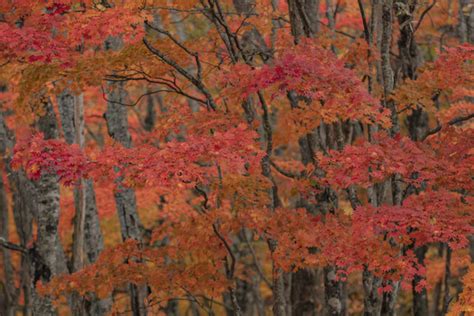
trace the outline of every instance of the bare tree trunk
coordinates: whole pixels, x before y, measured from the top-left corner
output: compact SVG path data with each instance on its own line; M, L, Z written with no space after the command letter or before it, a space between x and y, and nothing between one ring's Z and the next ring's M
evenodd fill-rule
M129 149L132 145L132 141L128 126L128 121L127 108L123 105L126 101L127 93L122 82L117 83L109 82L107 97L108 99L106 112L104 116L106 120L108 132L111 137L125 147ZM127 188L121 185L122 179L117 179L117 186L114 193L114 197L121 228L122 240L133 239L142 242L143 238L142 232L143 228L137 212L136 199L135 191L131 188ZM147 291L146 287L138 287L130 283L131 305L134 316L146 315L146 309L144 305L144 301L147 295ZM120 45L117 39L111 39L109 44L112 49L117 49Z
M1 314L7 316L11 316L15 315L15 309L18 301L19 291L16 286L14 280L15 275L11 259L10 250L5 247L0 246L2 257L4 280L0 285L0 289L2 298L0 302L2 306L0 310ZM10 237L9 234L9 214L8 203L3 180L3 175L0 175L0 239L8 242Z
M316 269L302 269L292 274L291 301L292 315L311 316L316 316L318 307L319 299L317 296L319 293L321 281L318 277L318 273Z
M110 90L107 95L108 99L106 112L104 116L106 120L108 132L111 137L125 147L129 149L132 145L131 136L128 129L128 122L127 109L123 104L127 96L123 83L109 83L108 85ZM118 179L119 183L114 195L117 210L121 226L122 239L134 239L142 242L142 226L136 208L136 198L134 190L120 185L120 179Z
M298 42L300 37L313 37L319 30L319 12L320 0L287 0L288 4L290 18L291 24L291 31L296 43Z
M95 262L103 248L103 238L100 226L95 198L95 194L92 180L85 180L81 179L80 183L74 188L74 195L76 214L74 221L73 252L73 271L79 270L86 264ZM71 91L65 90L58 97L58 105L62 129L66 142L70 144L76 143L82 148L84 144L84 128L83 99L82 95L74 95ZM85 311L92 315L105 315L110 308L111 303L110 299L100 300L94 297L89 301L83 301L79 309L82 313Z
M326 315L346 315L346 310L347 308L345 300L345 286L344 282L338 281L336 277L336 268L333 266L329 266L324 269L325 294L326 306Z
M15 223L16 231L19 237L20 245L25 250L30 243L32 238L32 224L36 211L37 206L35 189L33 184L26 176L23 171L13 171L10 166L11 158L10 154L14 145L14 138L11 132L7 128L4 121L3 113L0 113L0 151L4 158L3 158L12 196L13 208L13 218ZM31 315L31 303L32 291L34 291L33 285L31 277L34 269L31 259L27 254L22 253L21 259L20 282L19 290L23 292L24 303L23 310L24 315Z
M468 0L459 0L458 7L458 18L459 22L458 29L459 37L462 44L468 42L473 43L473 32L474 24L473 26L474 20L474 13L473 15L474 8L472 5L472 1Z
M36 263L43 266L41 278L44 282L48 282L52 276L66 271L65 259L58 233L59 213L60 209L59 202L60 195L58 178L55 174L43 173L36 184L37 189L38 207L37 221L38 225L37 240L37 250L38 254L37 259L43 261ZM53 107L50 101L44 102L45 111L45 115L40 118L38 122L39 128L44 135L45 139L53 139L58 137L58 127ZM34 294L33 303L33 315L56 315L56 311L48 297L41 297Z

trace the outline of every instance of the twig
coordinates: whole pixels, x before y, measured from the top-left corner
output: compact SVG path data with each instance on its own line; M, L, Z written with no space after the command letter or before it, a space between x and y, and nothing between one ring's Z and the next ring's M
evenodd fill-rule
M244 230L243 236L244 234L244 239L251 253L253 259L254 265L257 271L257 272L261 278L270 289L272 289L272 285L269 281L265 276L264 274L261 266L256 255L255 251L252 246Z
M461 117L457 117L451 120L446 124L449 125L449 126L457 124L468 120L472 118L474 118L474 113L470 113L470 114ZM441 130L443 126L442 125L438 125L437 127L428 131L426 135L422 140L425 140L427 137L437 133Z
M2 237L0 237L0 245L10 250L17 251L22 252L20 253L28 254L28 250L25 248L21 246L10 242L6 240Z
M432 4L427 7L422 13L414 29L413 34L415 33L420 26L426 14L436 5L437 1L438 0L434 0Z
M150 52L151 52L159 58L165 63L173 68L190 82L207 98L206 103L212 110L216 110L217 108L212 96L203 84L202 81L192 75L185 69L179 65L173 60L157 49L150 44L147 39L143 38L143 42Z

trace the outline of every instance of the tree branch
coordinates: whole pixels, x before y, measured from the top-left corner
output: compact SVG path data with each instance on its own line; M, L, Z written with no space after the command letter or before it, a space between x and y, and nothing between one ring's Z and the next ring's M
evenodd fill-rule
M437 1L438 0L434 0L432 4L427 7L422 13L419 20L416 25L413 31L413 35L415 33L420 26L426 14L436 5Z
M474 118L474 113L471 113L465 116L457 117L451 120L446 124L449 126L454 125L468 120L472 118ZM426 139L427 137L437 133L440 132L443 126L442 125L438 125L437 127L428 131L426 135L422 140L422 141Z
M25 254L28 254L28 250L25 248L19 245L9 242L2 237L0 237L0 246L2 246L7 249L15 251L18 251Z
M144 37L143 42L149 51L151 52L159 58L165 63L173 68L190 82L206 97L207 104L212 110L216 110L217 108L212 96L203 84L202 81L195 77L191 74L185 69L179 65L173 60L167 56L162 52L151 45Z

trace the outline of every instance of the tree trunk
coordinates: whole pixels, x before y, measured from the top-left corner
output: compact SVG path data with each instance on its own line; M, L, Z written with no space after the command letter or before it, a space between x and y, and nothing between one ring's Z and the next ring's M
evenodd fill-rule
M292 311L291 315L297 316L314 316L318 315L317 311L320 303L317 296L320 289L321 280L318 277L318 270L314 269L302 269L292 274L291 291L291 305Z
M23 171L13 171L10 166L12 152L14 144L14 140L13 133L7 127L4 120L3 113L0 113L0 146L7 175L12 196L13 218L15 223L16 231L19 237L20 246L25 249L31 243L32 237L32 223L35 216L37 204L36 201L37 199L34 185L26 176ZM34 269L31 261L28 255L22 252L21 259L21 269L19 290L23 292L24 303L23 310L24 315L31 315L31 299L34 289L31 276Z
M132 140L128 128L128 121L127 108L123 105L127 97L127 93L122 82L117 83L109 82L108 85L107 99L108 99L106 112L104 116L106 120L109 135L123 146L129 149L132 145ZM131 188L127 188L121 185L122 179L118 178L116 184L117 186L114 193L116 208L121 228L122 240L133 239L142 242L143 240L142 232L143 228L137 212L136 199L135 191ZM146 308L144 305L144 301L147 295L147 287L138 287L130 283L131 306L134 316L146 315ZM109 45L112 49L116 49L120 46L119 39L111 39Z
M313 37L318 30L318 18L320 1L310 0L299 1L297 0L288 0L291 28L295 43L299 42L300 37ZM346 296L345 283L337 280L335 272L337 267L330 266L324 268L325 308L325 313L329 315L345 315L346 311ZM314 292L310 293L306 293L300 290L300 286L315 291L318 286L316 278L308 278L302 281L298 274L293 274L292 279L292 285L295 291L292 291L291 300L292 310L297 313L302 312L309 315L316 312L314 301ZM305 164L314 163L315 147L315 142L314 138L317 133L311 133L301 138L300 137L299 142L302 162ZM328 207L332 194L321 194L318 198L318 205L310 205L303 200L299 202L310 212L314 212L314 210L320 208L320 213L325 214L329 212ZM339 144L336 140L335 134L331 143L328 138L320 141L326 144L320 145L326 148L337 149L342 149L343 144ZM290 103L293 108L297 107L301 98L291 91L287 93ZM331 30L334 25L333 16L331 12L331 3L327 0L328 16L330 22ZM327 135L334 130L334 126L322 124L320 128ZM314 275L316 270L306 269L298 272L303 275ZM300 284L297 282L305 282Z
M19 291L16 288L14 280L15 275L11 259L10 250L5 247L0 246L2 255L2 261L4 280L0 285L0 289L2 298L0 302L2 306L0 313L6 316L11 316L15 315L15 308L17 303ZM5 190L5 186L3 180L3 173L0 177L0 239L7 242L9 241L9 215L8 202Z
M313 37L319 30L319 12L320 0L287 0L288 4L290 18L291 24L291 31L296 43L298 42L300 37Z
M58 233L59 213L60 209L59 202L60 197L58 177L54 174L47 173L43 173L36 184L38 201L37 228L37 250L36 265L42 265L42 274L40 278L43 282L48 282L51 277L59 273L66 272L64 255ZM44 102L45 114L38 121L39 129L44 135L45 139L54 139L58 137L58 127L53 107L50 101ZM33 315L56 315L56 311L48 297L41 297L34 294L33 303ZM35 279L39 278L35 274Z
M458 29L459 37L462 43L474 43L474 7L471 0L459 0L458 9L458 18L459 22Z
M73 267L74 271L80 270L86 264L95 262L103 248L103 238L100 226L95 198L95 194L92 180L85 180L81 179L80 184L74 188L74 197L76 213L74 220L73 253ZM77 144L82 148L84 144L84 130L83 99L82 95L74 95L70 90L64 90L58 97L58 104L63 134L65 139L68 144ZM105 315L110 308L111 303L110 299L100 300L94 297L89 301L82 302L80 310L84 311L83 307L90 315Z

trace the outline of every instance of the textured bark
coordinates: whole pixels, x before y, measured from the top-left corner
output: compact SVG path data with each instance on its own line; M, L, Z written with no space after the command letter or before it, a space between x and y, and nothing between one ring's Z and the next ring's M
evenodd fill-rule
M291 315L312 316L316 316L318 308L320 308L320 303L318 296L320 289L321 280L320 280L316 269L302 269L292 274L291 291L291 306L292 310Z
M147 96L146 105L146 115L143 122L144 129L147 131L152 131L155 126L156 120L156 109L154 97L153 95L149 95ZM158 95L155 97L160 98L162 96Z
M458 7L458 16L459 22L458 29L459 37L462 43L468 42L470 43L474 43L474 8L473 4L471 0L459 0Z
M14 283L14 276L15 276L11 258L10 250L4 247L0 247L1 249L4 280L0 285L0 295L1 297L0 302L2 307L0 310L1 315L12 316L15 314L15 307L17 303L19 292ZM8 203L3 180L3 174L0 178L0 238L5 241L9 241L9 231L8 227L9 223L9 216Z
M341 149L344 145L344 138L341 124L320 124L319 133L310 133L299 139L301 159L304 164L315 163L314 158L316 149ZM312 37L318 32L318 18L320 1L308 0L288 0L289 11L290 15L291 29L296 43L298 43L300 37ZM291 301L292 311L296 316L303 312L306 316L316 312L314 294L318 286L316 278L311 278L301 279L301 275L315 275L315 270L306 269L292 275L292 290ZM345 315L346 311L346 292L344 283L336 279L335 274L336 267L325 267L324 272L325 304L325 313L329 315ZM324 193L318 196L318 205L311 205L302 199L298 203L305 207L308 211L313 213L318 211L322 214L326 214L332 210L331 204L334 202L334 195L328 187ZM312 102L303 97L298 96L291 90L288 94L290 105L295 109L300 101L307 102ZM334 20L332 12L332 2L326 1L327 13L331 30L334 28ZM310 289L312 292L305 292Z
M331 266L324 268L325 297L326 304L325 309L326 307L325 314L328 315L346 315L347 311L347 307L344 298L345 287L344 283L337 280L336 275L336 268Z
M420 291L416 291L416 287L420 281L425 278L416 275L412 282L413 292L412 290L413 298L413 315L418 316L428 315L428 295L425 287ZM422 246L424 247L416 248L415 252L418 262L422 266L424 266L424 261L427 250L427 246Z
M237 13L241 15L250 15L253 11L255 7L256 3L256 0L233 0L234 9L235 8Z
M130 135L128 129L128 124L127 109L122 104L126 96L126 92L122 83L108 84L111 91L108 95L109 102L107 102L107 110L105 116L109 135L125 147L130 148L132 144ZM118 179L117 187L114 193L115 204L120 223L122 239L134 239L142 242L142 226L137 211L135 190L123 187L120 183L121 179ZM146 311L144 307L144 300L146 297L146 290L135 287L137 286L130 284L131 304L134 316L139 315L146 315Z
M452 298L450 294L450 289L451 267L451 263L452 251L451 249L447 244L445 248L446 249L445 270L443 284L444 288L444 292L442 314L446 315L449 309L450 301L451 303Z
M259 287L260 278L249 278L245 280L237 278L235 284L235 289L236 303L232 305L238 305L242 315L261 315L264 313L262 300ZM272 56L272 52L267 46L262 36L256 27L251 27L245 31L239 40L242 57L246 63L253 63L256 57L260 57L265 64ZM244 234L248 233L243 229L233 244L234 254L238 260L242 257L249 255L251 245L248 242L249 237ZM233 4L236 11L239 15L241 19L248 17L255 13L256 0L233 0ZM254 103L252 98L247 98L242 103L242 107L245 113L246 119L249 124L253 122L257 117L257 113L255 109ZM248 247L239 247L239 245L247 241ZM235 311L228 311L228 315L235 315ZM266 175L271 179L271 174L269 173ZM273 190L270 194L274 194Z
M382 74L383 86L385 98L390 94L394 87L394 76L390 60L390 53L392 37L392 7L393 5L392 0L383 0L382 7L382 27L381 50Z
M273 295L273 305L272 309L273 315L278 316L286 316L287 312L286 311L286 306L285 291L283 275L283 271L279 268L276 267L275 263L273 263L272 270L272 274L273 276L272 280L273 288L272 287ZM269 245L270 251L273 252L276 250L276 245L274 241L270 240Z
M378 289L381 285L381 280L366 269L364 269L363 274L364 301L364 316L375 316L380 315L382 306L382 302L381 297L378 292Z
M59 213L60 209L59 202L60 195L58 177L53 174L44 173L36 183L38 208L37 221L37 250L39 257L40 265L44 265L43 270L50 272L41 274L41 279L47 283L52 276L61 273L66 272L64 255L58 234ZM45 139L52 139L58 137L58 127L54 111L51 102L47 101L44 105L45 114L39 119L38 123L40 131L44 134ZM55 315L56 311L48 297L41 297L34 294L33 311L33 315Z
M328 315L347 315L347 291L345 282L338 280L336 277L337 266L326 266L324 270L325 302L325 313ZM335 213L335 212L338 207L338 197L336 192L329 187L326 187L324 191L317 196L319 212L323 214ZM332 124L324 124L320 127L324 129L326 137L324 146L332 150L341 150L342 148L338 141L337 123Z
M413 16L417 7L416 2L405 0L399 0L394 3L397 18L400 29L400 35L398 41L398 46L400 54L400 60L402 71L404 78L416 79L416 73L417 69L423 62L423 58L416 41L414 37Z
M111 137L123 146L129 149L132 145L132 141L128 126L128 121L127 108L123 105L126 101L127 95L123 82L108 82L107 87L107 108L104 116L106 120L108 133ZM123 240L132 239L142 242L143 238L142 232L143 228L137 212L136 199L135 191L131 188L127 188L121 185L122 178L117 180L114 196L116 207L121 229L121 235ZM144 301L148 294L147 286L139 287L130 283L129 287L132 312L134 316L147 315ZM110 38L105 44L106 48L116 50L121 46L121 41L117 38Z
M291 30L292 34L295 39L297 43L300 37L312 37L318 32L319 28L319 16L319 8L320 0L287 0L288 4L291 24Z
M34 185L26 176L23 171L13 171L10 166L11 158L11 154L14 144L14 139L13 134L6 126L4 120L3 113L0 113L0 153L2 154L6 172L12 197L13 217L17 234L19 238L20 246L25 249L30 244L32 237L32 224L36 211L36 194ZM31 315L31 303L32 291L34 291L33 285L31 277L33 272L32 262L26 254L22 253L21 258L21 266L19 291L23 291L24 305L22 309L24 315Z
M376 316L381 315L382 306L383 300L383 296L379 294L378 290L382 285L382 280L376 276L365 268L362 274L362 279L364 291L364 316ZM368 188L368 195L369 203L376 207L380 205L383 202L385 194L381 191L385 191L381 184L376 184Z
M400 35L398 41L398 46L400 54L400 62L403 78L408 78L414 80L417 78L417 70L423 62L423 58L414 36L414 31L412 22L418 3L405 0L395 2L395 9L397 12L397 17L400 30ZM406 120L406 122L411 140L420 141L425 138L429 129L429 120L428 113L421 108L415 108ZM426 278L416 276L412 283L413 289L413 312L415 316L428 315L428 299L426 287L420 291L416 291L415 289L419 283ZM418 262L423 267L426 251L426 246L420 248L414 249Z
M83 183L83 187L85 195L85 214L84 237L84 243L87 262L91 263L95 262L99 254L103 248L103 237L100 229L100 225L96 203L93 182L89 180L85 180ZM67 91L65 91L60 96L58 100L59 111L61 116L62 127L65 139L70 144L77 143L76 134L74 112L74 106L76 97ZM77 193L77 188L75 194L75 200Z
M128 123L127 108L121 104L125 101L127 94L122 83L109 83L108 101L105 116L108 132L111 137L125 147L129 149L132 145L131 136L128 129ZM117 211L121 226L121 233L124 240L130 238L141 241L142 239L142 226L136 208L136 198L134 190L129 188L124 188L119 184L114 193Z
M278 188L273 179L271 171L270 158L273 152L273 136L268 107L262 94L258 93L263 112L262 118L266 144L266 156L261 160L262 175L268 178L273 183L272 187L269 191L270 201L270 209L273 211L281 205L278 197ZM272 309L274 316L286 316L286 304L285 289L282 269L277 266L273 260L272 262L273 305ZM277 242L269 238L268 242L269 248L272 253L276 250Z
M384 293L382 302L382 306L381 315L386 316L395 316L396 314L396 306L395 306L399 291L400 283L398 282L384 282L382 286L386 286L391 285L393 291Z
M74 188L74 195L76 214L74 221L73 254L73 270L80 270L84 264L92 263L96 261L104 246L103 241L95 198L95 194L92 180L81 180L80 184ZM84 130L83 103L82 96L74 95L71 91L65 90L57 98L63 134L67 143L71 144L75 143L82 147L84 143ZM93 315L105 315L110 308L111 303L110 299L100 300L94 297L89 301L83 301L79 309L83 312Z

